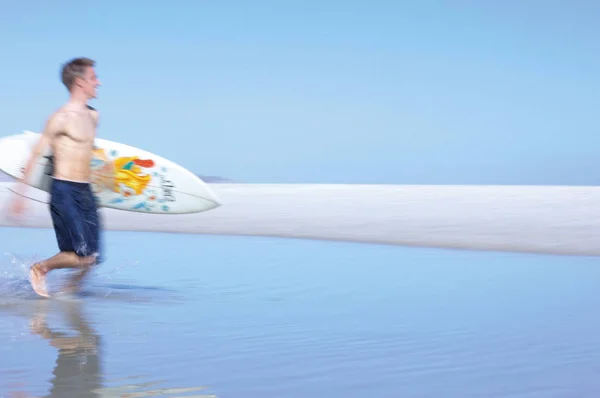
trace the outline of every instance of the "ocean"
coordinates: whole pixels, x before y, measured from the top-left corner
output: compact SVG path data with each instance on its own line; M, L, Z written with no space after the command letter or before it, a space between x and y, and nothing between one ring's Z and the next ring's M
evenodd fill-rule
M151 396L185 397L390 397L528 397L594 397L600 392L600 322L596 316L600 303L600 268L596 257L457 250L279 238L146 233L109 231L104 234L108 260L95 271L80 297L47 300L36 298L27 281L27 268L31 261L56 254L54 237L51 229L1 228L0 237L4 254L0 259L0 396L120 397ZM51 291L65 279L66 270L50 277Z

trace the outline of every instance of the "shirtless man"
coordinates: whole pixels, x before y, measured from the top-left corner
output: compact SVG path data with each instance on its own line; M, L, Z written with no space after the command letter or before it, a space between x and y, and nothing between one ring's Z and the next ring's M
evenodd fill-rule
M69 284L69 290L75 291L92 266L101 262L100 253L100 216L90 183L91 177L91 164L98 121L98 112L87 104L88 100L95 98L97 88L100 84L95 73L95 61L87 58L76 58L65 64L62 70L62 81L70 93L69 101L50 116L24 170L22 182L28 179L35 160L50 147L53 154L53 181L51 191L50 212L57 241L60 252L52 257L34 264L30 270L30 278L34 291L41 296L48 297L45 280L48 272L57 269L72 268L77 270ZM14 216L22 213L24 204L22 195L17 195L12 208ZM22 191L26 184L19 184Z

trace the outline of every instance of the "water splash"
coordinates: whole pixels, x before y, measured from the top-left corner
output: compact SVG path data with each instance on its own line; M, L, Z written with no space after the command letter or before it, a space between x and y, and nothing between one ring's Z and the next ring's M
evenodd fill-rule
M33 298L37 296L31 287L29 276L29 270L32 264L40 260L38 255L29 258L25 258L10 252L6 252L3 259L0 260L0 304L5 303L12 298L13 299Z
M72 300L80 298L109 299L130 302L144 302L151 303L159 301L173 302L175 298L175 292L161 287L151 286L142 286L130 283L121 275L126 271L141 265L138 260L125 260L115 267L108 267L104 264L92 270L79 293L74 295L62 291L73 271L68 269L60 269L49 273L47 277L48 290L53 299ZM0 258L0 306L8 306L26 300L42 299L32 289L29 274L30 267L36 262L42 260L41 256L37 255L26 257L20 256L14 253L5 253L4 258Z

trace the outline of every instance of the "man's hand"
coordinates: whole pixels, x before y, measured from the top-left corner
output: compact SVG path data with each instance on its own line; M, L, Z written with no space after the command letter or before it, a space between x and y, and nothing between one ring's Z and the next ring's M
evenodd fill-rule
M25 201L23 197L17 193L11 204L9 211L9 218L17 223L21 223L25 210Z
M46 123L46 124L38 141L32 150L24 169L17 188L15 192L16 196L12 202L8 213L10 218L14 218L17 222L21 221L25 207L25 199L21 194L24 190L24 186L29 177L31 171L34 166L36 159L49 147L52 140L56 133L61 130L65 122L66 118L64 111L52 114Z
M110 191L114 190L116 182L116 171L113 163L107 160L106 160L104 164L100 167L92 171L92 179L95 184L102 190L106 189Z

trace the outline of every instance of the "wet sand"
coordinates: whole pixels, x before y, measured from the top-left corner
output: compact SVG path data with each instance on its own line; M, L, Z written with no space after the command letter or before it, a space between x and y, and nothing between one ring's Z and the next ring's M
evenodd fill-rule
M412 246L580 255L600 255L600 246L596 243L600 230L600 187L538 186L413 186L391 185L245 184L210 184L225 204L221 207L208 212L190 215L151 215L105 209L106 229L113 230L206 234L245 235L336 240ZM46 204L30 201L30 212L21 226L50 228L50 220ZM8 182L0 184L0 208L4 208L13 194L10 190L13 183ZM30 189L41 202L47 200L47 193ZM4 217L0 221L0 226L16 226Z
M1 228L2 247L21 259L0 257L0 397L40 396L109 398L142 396L179 397L377 397L544 398L593 396L600 388L597 372L600 361L599 321L598 317L600 268L595 257L538 255L514 253L428 249L335 242L269 238L122 232L106 232L108 261L96 271L81 297L71 300L36 298L25 278L29 258L51 255L56 249L51 230ZM50 290L59 286L62 274L51 277Z

